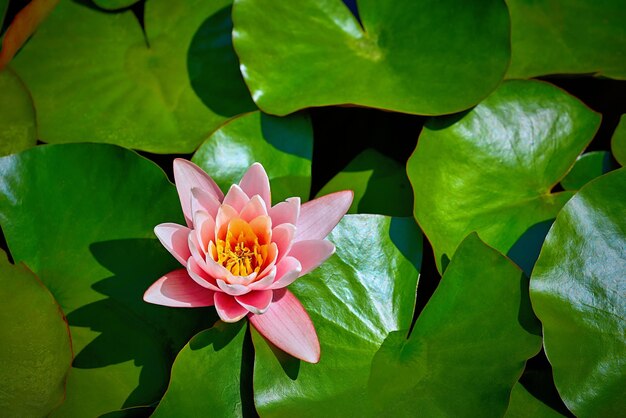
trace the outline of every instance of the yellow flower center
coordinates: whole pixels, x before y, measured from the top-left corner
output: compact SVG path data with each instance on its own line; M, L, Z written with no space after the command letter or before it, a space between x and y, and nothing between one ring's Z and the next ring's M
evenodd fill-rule
M248 223L240 219L233 219L228 226L224 239L218 239L216 243L216 249L213 255L214 259L228 270L235 276L248 276L254 272L258 273L262 267L267 257L267 245L260 244L258 238Z

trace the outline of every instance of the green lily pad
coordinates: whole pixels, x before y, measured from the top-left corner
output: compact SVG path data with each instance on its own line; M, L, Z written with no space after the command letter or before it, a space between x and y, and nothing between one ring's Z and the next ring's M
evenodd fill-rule
M626 115L622 115L619 122L617 127L613 135L611 142L611 149L614 157L622 166L626 166Z
M513 388L509 405L504 418L556 418L563 417L563 415L551 408L535 397L521 384L517 383Z
M570 73L587 74L591 73L619 79L626 79L626 9L622 0L604 0L601 5L592 0L507 0L511 18L511 63L506 78L527 78L551 74L563 74Z
M369 387L374 416L400 416L501 417L506 411L511 391L523 371L526 360L538 352L541 345L539 324L532 312L528 295L528 280L519 268L508 259L482 242L476 234L471 234L460 245L435 292L419 317L408 340L406 330L390 334L373 361Z
M94 4L103 9L108 10L117 10L127 8L133 5L140 0L93 0Z
M600 176L616 168L612 160L611 152L606 151L595 151L582 154L576 161L570 172L561 180L562 187L566 190L577 190L595 178Z
M508 11L503 0L488 0L467 3L461 8L455 0L434 0L399 2L362 0L358 2L360 23L341 0L300 0L296 8L292 3L269 0L235 0L233 10L233 43L241 62L241 70L255 102L263 110L271 114L284 115L305 107L344 104L352 104L409 113L430 115L456 112L471 107L495 89L505 73L510 55Z
M153 227L159 223L172 221L182 223L182 215L175 189L158 166L130 151L116 146L100 144L63 144L37 147L0 159L0 222L13 257L33 270L52 293L66 314L70 327L75 356L68 380L66 401L56 412L60 416L93 416L122 408L147 405L159 400L168 382L170 366L177 352L212 314L205 310L189 310L171 309L145 303L142 299L143 292L160 276L180 266L154 236Z
M192 161L205 170L225 192L233 183L238 183L247 169L255 162L260 162L266 170L271 182L273 202L279 202L289 197L298 196L304 201L309 199L311 180L311 166L313 142L313 133L310 118L304 113L295 114L283 118L267 115L257 111L243 115L228 122L215 132L205 141L194 155Z
M545 352L553 368L555 385L568 408L578 417L621 416L626 409L626 399L623 395L626 378L626 336L625 332L626 300L626 201L623 194L626 189L626 169L622 168L595 179L582 188L562 209L548 235L532 275L530 291L534 309L543 325Z
M4 20L7 10L8 10L9 0L0 0L0 35L2 35L2 30L4 22Z
M6 155L21 151L36 144L37 137L35 121L35 112L29 92L19 78L9 67L0 72L0 90L2 93L0 96L0 156Z
M415 195L414 211L415 217L432 244L439 272L464 237L475 230L486 243L505 254L534 226L554 218L565 202L572 196L573 192L551 193L551 190L570 169L577 157L592 139L600 121L600 116L563 91L547 83L535 81L509 81L471 111L461 114L431 119L423 129L416 148L407 165L407 170ZM526 253L518 248L516 253Z
M50 293L41 283L32 272L22 265L11 265L5 253L0 250L0 296L2 300L0 307L0 341L0 364L0 408L4 417L45 417L62 402L65 391L65 383L72 359L72 351L68 327L62 311Z
M390 331L410 327L415 301L415 292L421 259L421 234L411 218L392 218L375 215L347 215L328 237L337 247L336 254L321 266L289 287L302 303L315 325L321 346L321 359L317 365L302 362L277 350L252 328L252 337L255 348L254 385L255 404L260 416L267 417L365 416L369 414L366 389L372 358Z
M372 213L393 216L411 216L413 207L411 187L407 177L405 168L394 160L372 149L366 149L356 157L339 173L328 182L318 193L318 197L334 192L348 189L354 191L354 199L348 213Z
M223 108L215 109L209 108L193 81L201 70L217 84L239 83L231 88L236 91L246 90L239 73L226 79L222 76L233 70L232 62L217 61L215 54L204 57L194 52L208 23L213 34L204 40L219 51L231 50L229 26L212 27L222 23L211 20L230 7L230 0L205 1L201 0L186 0L173 3L166 0L148 0L145 5L145 37L139 23L131 11L108 13L78 2L62 1L11 64L31 91L35 104L40 140L51 143L60 143L90 141L111 143L158 153L190 153L228 117L250 109L250 105L244 102L240 109L232 102L228 114L221 113ZM237 101L239 96L223 96L222 101Z
M219 323L211 329L203 331L194 337L179 354L173 366L170 386L152 417L156 418L173 417L192 417L211 416L227 418L242 417L246 400L242 399L241 380L252 377L242 373L244 342L247 328L245 320L234 324Z

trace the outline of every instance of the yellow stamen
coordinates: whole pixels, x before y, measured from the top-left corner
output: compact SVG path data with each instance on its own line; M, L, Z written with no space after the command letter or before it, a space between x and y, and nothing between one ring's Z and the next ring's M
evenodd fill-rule
M229 224L225 239L218 239L216 245L216 261L230 271L233 275L240 276L248 276L254 272L258 273L262 267L267 255L267 245L261 245L258 238L254 233L248 223L239 219L235 219Z

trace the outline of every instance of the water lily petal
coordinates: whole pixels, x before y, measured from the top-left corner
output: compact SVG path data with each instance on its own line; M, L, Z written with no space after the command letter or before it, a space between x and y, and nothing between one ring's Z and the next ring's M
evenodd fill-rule
M188 260L186 264L189 275L195 282L201 286L214 291L219 291L220 289L217 285L216 280L207 273L195 260L192 255Z
M143 297L144 301L159 305L174 307L195 307L212 306L214 303L214 292L198 285L195 281L192 280L185 269L179 269L171 272L163 276L148 288Z
M300 241L325 238L347 212L351 205L353 198L353 192L348 190L332 193L302 204L299 217L296 226L296 232L295 241Z
M291 197L282 202L279 203L268 210L268 213L272 219L273 224L278 225L284 223L290 223L296 226L300 211L300 197Z
M190 233L190 229L184 226L172 223L164 223L156 226L154 229L154 233L165 248L183 265L185 265L187 260L191 254L188 245L188 237Z
M274 282L270 287L272 289L276 289L283 288L289 285L294 282L297 278L301 276L302 266L300 262L295 258L290 256L286 256L277 264L276 269L276 278Z
M296 258L301 263L302 269L300 276L304 275L311 271L320 265L335 252L335 245L326 240L309 240L296 242L292 246L289 256Z
M218 210L221 204L221 203L213 194L201 189L195 187L191 189L191 208L192 214L199 210L203 210L215 219Z
M277 244L278 254L276 259L276 263L279 263L283 257L287 254L291 248L295 234L296 230L295 226L291 224L281 224L272 229L272 241Z
M238 217L238 212L233 208L230 205L224 204L219 208L215 220L216 225L215 228L216 233L215 236L215 241L225 238L228 225L231 219Z
M269 307L272 301L273 295L273 290L260 290L256 291L253 291L247 294L240 296L236 296L235 299L238 303L249 311L255 314L263 314Z
M191 192L192 188L198 188L204 190L209 193L213 194L216 199L221 202L224 196L215 182L200 168L189 161L178 158L174 160L173 169L176 186L179 196L184 216L188 226L192 226L191 197Z
M260 244L265 244L269 243L271 239L272 223L271 218L267 215L263 215L253 219L249 224L252 230L258 239Z
M276 267L272 266L268 273L260 279L251 283L248 287L252 290L264 290L269 288L274 283L276 275Z
M240 212L240 218L247 222L249 222L255 218L261 216L268 215L267 209L263 200L260 196L256 195L255 194Z
M239 185L244 192L249 196L259 195L264 201L267 207L271 207L271 196L269 179L262 165L258 163L254 163L246 172L240 182Z
M320 356L320 348L318 338L314 327L306 311L296 297L285 288L274 292L274 298L266 312L261 315L250 314L249 319L251 324L269 341L277 347L295 357L310 363L318 363Z
M221 279L216 280L218 286L220 290L229 295L234 296L238 296L243 295L250 292L252 290L247 286L239 284L232 284L228 283Z
M197 242L200 246L197 248L203 253L207 253L209 244L214 239L215 233L215 221L206 211L201 210L194 213L193 216L194 231L197 239Z
M233 297L221 292L215 292L214 297L214 302L216 310L221 320L225 322L237 322L249 313L247 309L239 304Z
M233 184L230 188L225 197L223 203L228 205L232 207L239 214L247 203L249 202L250 198L238 185Z

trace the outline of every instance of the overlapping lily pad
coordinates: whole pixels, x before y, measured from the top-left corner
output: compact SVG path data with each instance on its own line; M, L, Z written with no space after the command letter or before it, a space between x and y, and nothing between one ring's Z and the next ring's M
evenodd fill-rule
M595 178L600 176L616 168L612 159L610 151L593 151L581 155L576 161L569 173L561 180L562 187L566 190L577 190Z
M244 416L244 410L249 411L254 406L245 402L252 402L251 394L243 390L242 380L251 380L250 369L242 368L242 362L248 361L251 367L251 359L244 359L244 341L247 327L244 320L234 324L219 323L211 329L201 332L192 339L179 354L173 366L170 385L153 416L157 418L172 417L199 417L208 415L225 418Z
M416 114L443 114L463 110L477 103L496 87L506 71L510 54L508 13L503 0L487 0L465 3L462 8L455 0L393 2L364 0L358 2L360 23L341 0L302 0L296 4L271 0L236 0L233 9L233 42L241 63L242 73L256 103L263 110L272 114L284 115L305 107L339 104L353 104Z
M504 417L507 418L556 418L563 417L563 415L551 408L533 395L521 384L517 383L513 388L511 395L511 399L508 408Z
M626 306L624 302L626 287L626 202L623 197L626 190L626 169L622 168L598 178L583 187L561 211L548 235L532 276L531 295L534 309L543 325L545 352L553 368L555 383L563 400L570 410L579 417L620 416L626 408L626 400L623 395L626 378L626 341L625 330Z
M272 200L276 203L293 196L300 196L303 202L309 199L311 180L311 165L313 142L313 132L308 114L300 113L281 118L264 114L256 111L241 116L230 121L215 132L206 140L194 155L192 161L204 169L225 192L231 184L238 183L247 169L255 162L263 164L271 181L272 191Z
M233 113L223 114L223 108L215 109L208 107L202 95L194 90L193 82L199 70L203 71L203 76L222 86L228 85L238 92L245 87L238 73L226 81L223 74L238 70L231 60L216 61L215 56L193 54L191 47L203 41L195 36L207 23L214 31L208 45L221 51L230 49L230 27L212 19L230 7L230 0L205 1L201 0L186 0L173 3L166 0L148 0L145 5L145 35L133 12L106 13L82 2L62 1L12 63L14 68L32 92L36 110L40 140L51 143L90 141L112 143L153 152L191 152L228 117L251 108L247 102L238 110L236 103L228 108ZM238 100L239 96L224 95L220 101ZM219 42L211 44L218 34Z
M365 416L369 414L366 389L372 358L390 331L410 327L415 300L415 294L421 255L421 234L411 218L392 218L375 215L346 215L328 238L336 244L337 253L320 267L297 281L289 288L303 304L315 325L321 345L321 361L317 364L310 364L299 361L274 348L253 329L252 334L256 354L254 372L254 395L257 410L262 417L292 416L303 417L336 416Z
M388 414L392 416L453 416L457 417L502 416L507 407L511 390L524 369L526 360L538 352L541 344L539 325L531 309L528 294L528 280L517 266L493 249L485 245L476 234L471 234L461 244L444 275L440 284L419 317L409 338L406 330L390 334L374 359L369 386L374 415Z
M116 10L126 8L132 6L140 0L92 0L97 6L107 10Z
M612 152L615 158L622 166L626 166L626 115L622 115L615 131L612 138L611 145Z
M65 391L65 383L72 359L72 351L68 327L62 311L50 293L28 269L21 265L12 265L8 262L6 254L0 250L0 297L2 301L0 308L0 364L0 407L2 415L8 417L43 417L62 402Z
M595 74L620 79L626 79L626 9L622 0L604 0L601 5L592 0L507 0L511 18L511 35L512 51L511 64L507 74L507 78L527 78L550 74L563 74L570 73Z
M8 68L0 72L0 111L0 156L6 155L17 152L35 145L36 139L35 113L30 95L24 85L14 72Z
M66 314L70 326L75 356L67 386L67 397L57 416L93 416L117 409L150 404L160 399L168 382L170 366L177 352L197 330L202 318L212 318L207 310L175 310L148 304L142 301L143 292L161 275L177 267L177 263L153 235L153 226L163 222L183 222L175 188L156 165L132 152L115 146L100 144L66 144L35 147L21 153L0 159L0 221L13 257L33 270L50 290Z
M510 250L522 236L534 226L554 218L564 203L572 196L572 192L550 193L552 189L568 171L578 156L592 139L600 121L600 117L577 100L554 86L539 81L508 81L471 111L451 116L431 119L426 125L419 138L417 147L408 162L407 171L414 190L414 214L433 247L440 272L463 238L472 231L477 231L485 242L504 253Z
M411 198L412 193L410 187L405 168L394 160L372 149L366 149L353 160L339 173L334 177L318 192L317 196L322 196L337 191L349 189L354 191L354 199L348 213L372 213L393 216L411 216L413 203Z

